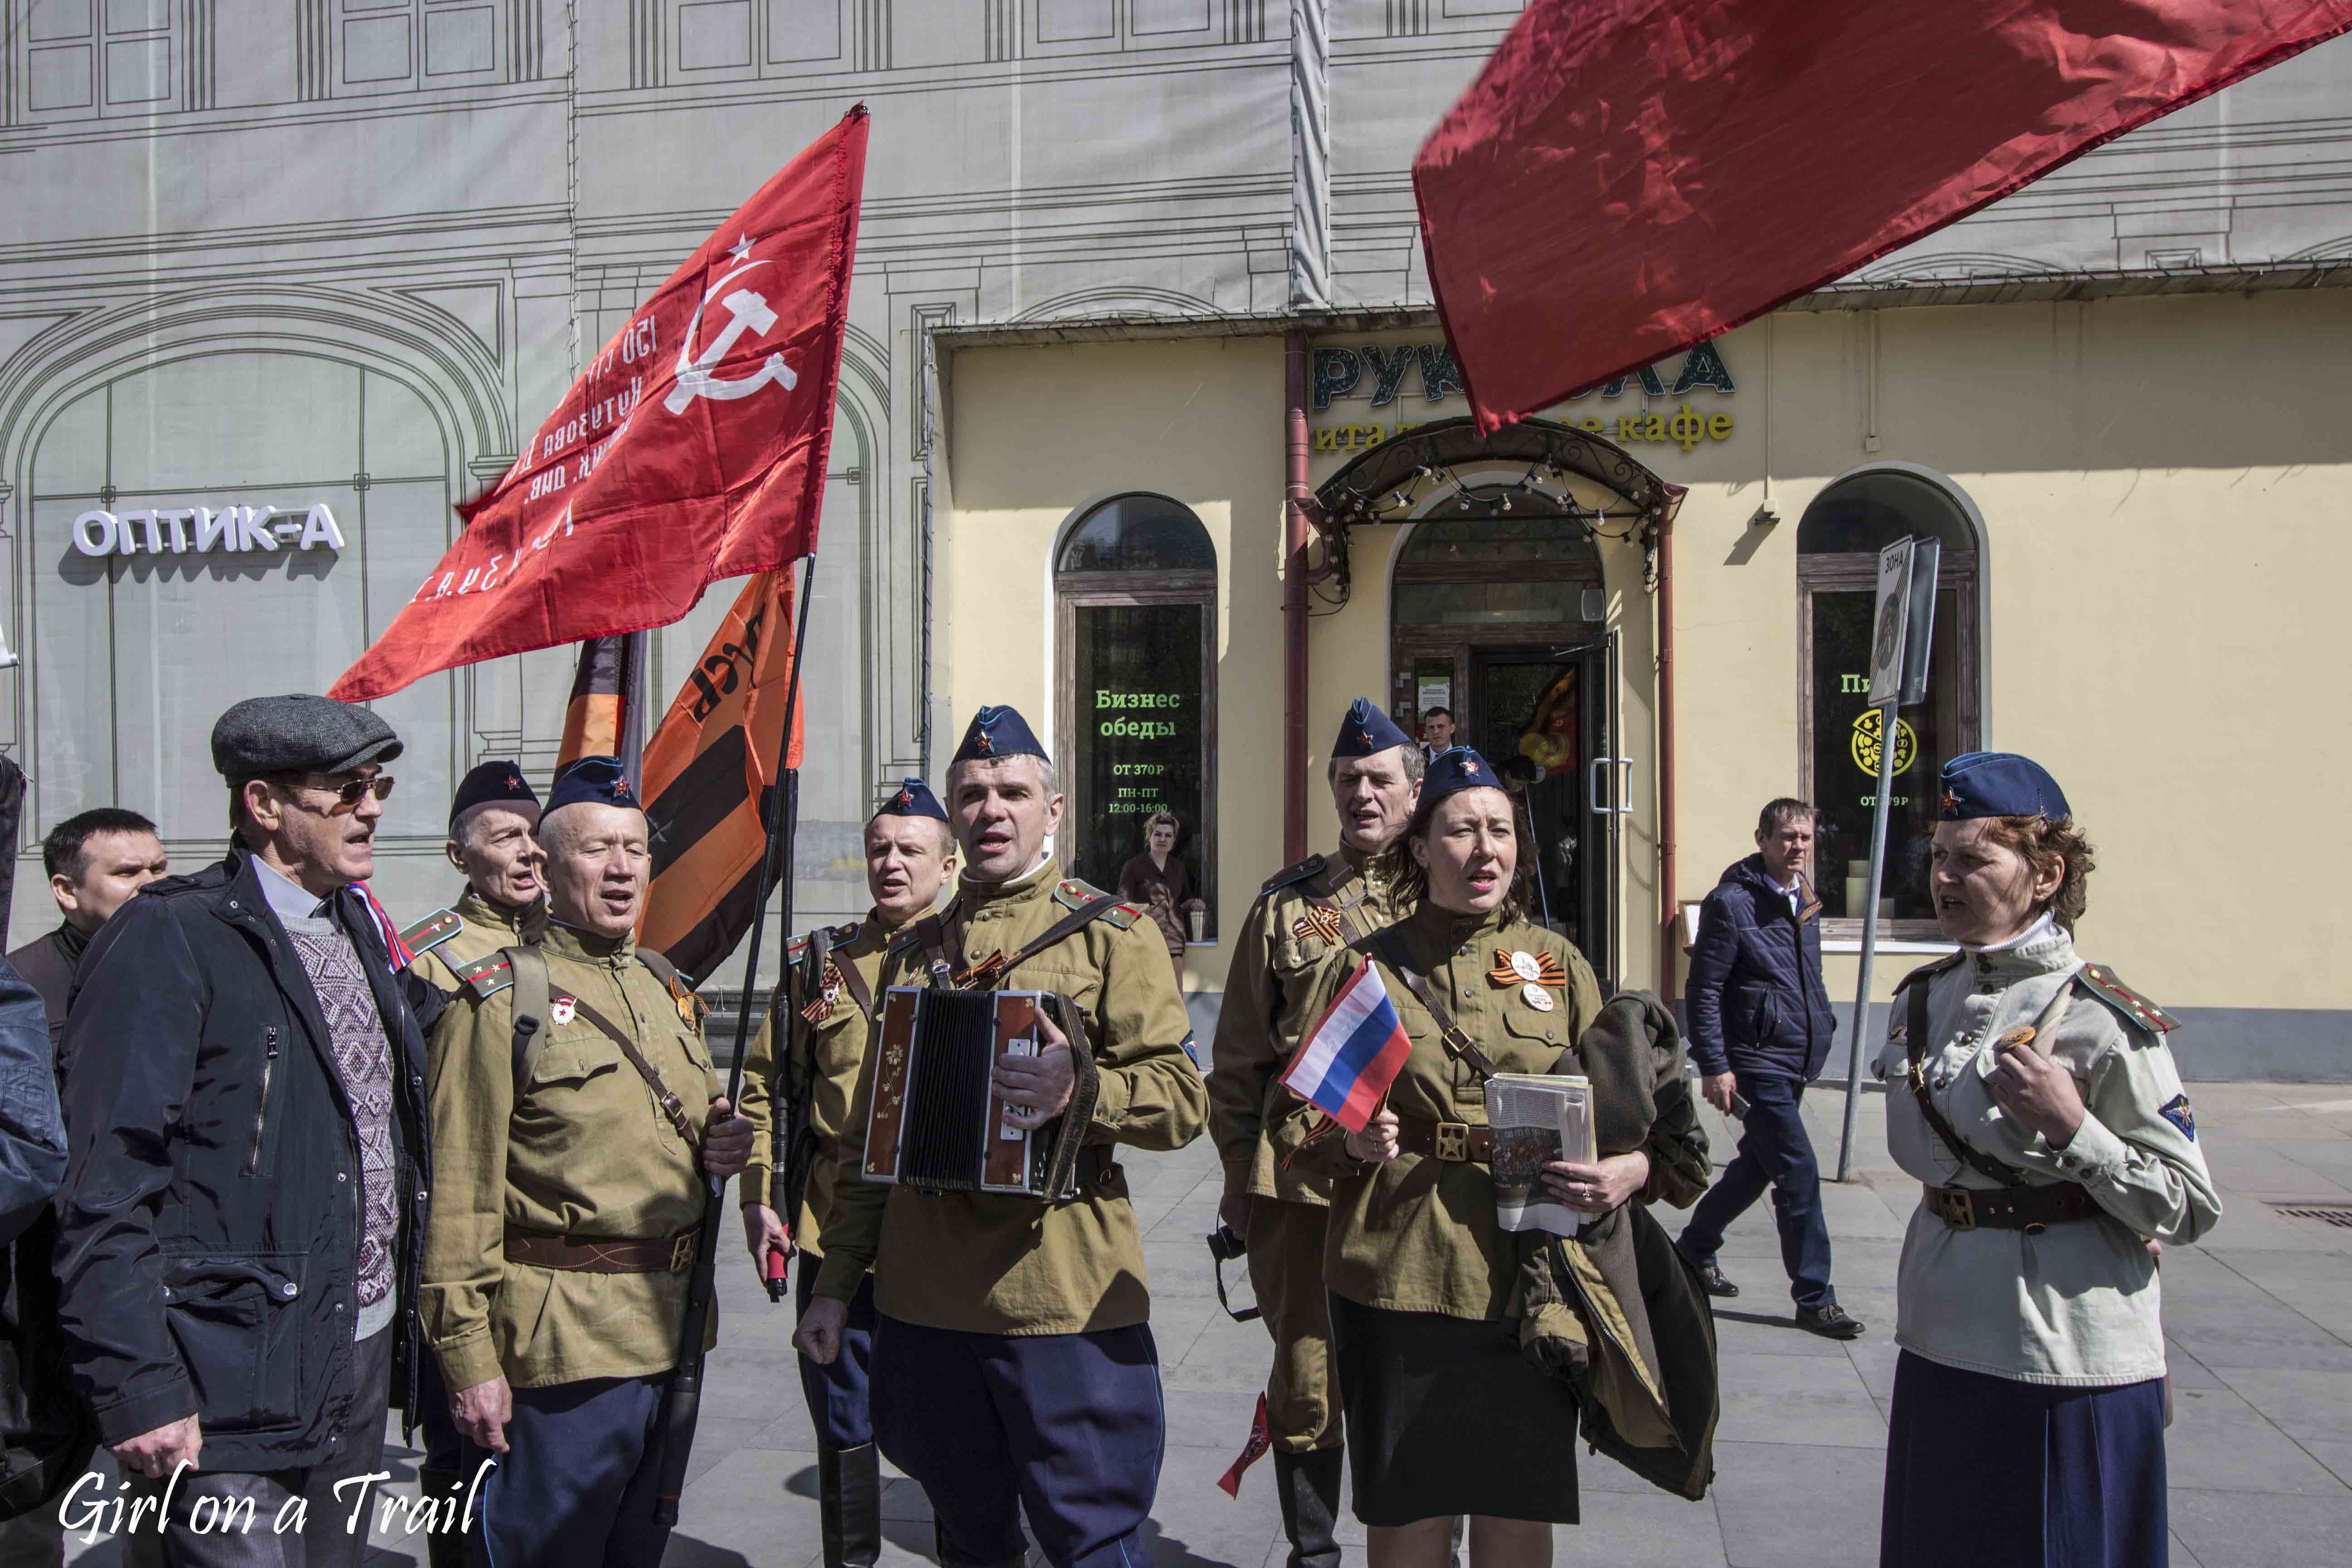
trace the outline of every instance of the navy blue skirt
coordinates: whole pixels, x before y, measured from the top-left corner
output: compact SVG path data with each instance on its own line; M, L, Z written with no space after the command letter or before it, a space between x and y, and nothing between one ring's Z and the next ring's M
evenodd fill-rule
M2099 1389L2042 1385L1948 1367L1905 1351L1898 1360L1887 1448L1880 1563L1885 1568L2168 1568L2168 1550L2162 1379Z

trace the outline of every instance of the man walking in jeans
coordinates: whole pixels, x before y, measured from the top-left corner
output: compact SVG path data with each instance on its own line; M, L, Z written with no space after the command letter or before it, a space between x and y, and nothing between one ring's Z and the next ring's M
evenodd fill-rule
M1814 813L1810 804L1784 796L1764 806L1755 837L1759 852L1728 868L1705 902L1685 993L1689 1038L1707 1100L1729 1116L1737 1092L1748 1101L1738 1154L1696 1208L1677 1244L1716 1297L1738 1294L1716 1262L1726 1228L1769 1186L1799 1326L1834 1340L1859 1338L1865 1327L1838 1306L1830 1282L1831 1245L1820 1197L1818 1163L1799 1110L1805 1088L1823 1068L1834 1031L1833 1016L1822 977L1818 903L1807 878L1813 851Z

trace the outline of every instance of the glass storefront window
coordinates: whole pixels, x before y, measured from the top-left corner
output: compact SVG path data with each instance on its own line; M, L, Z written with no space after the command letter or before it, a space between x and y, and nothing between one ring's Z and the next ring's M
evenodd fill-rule
M1881 896L1882 928L1893 935L1933 939L1937 933L1927 887L1927 862L1937 807L1935 780L1947 759L1978 747L1977 559L1972 531L1952 493L1927 479L1900 471L1877 471L1839 482L1809 507L1799 528L1799 567L1805 703L1801 793L1817 806L1817 889L1826 920L1859 922L1862 916L1881 748L1880 713L1866 704L1876 552L1904 535L1937 538L1943 544L1927 700L1900 711L1894 743L1887 847Z
M1061 682L1055 754L1064 760L1067 805L1059 849L1068 872L1107 889L1115 889L1122 865L1146 849L1145 825L1158 810L1172 811L1181 824L1173 858L1185 866L1193 893L1210 906L1202 936L1214 940L1214 551L1205 529L1189 510L1164 497L1135 494L1103 501L1069 533L1056 562L1056 589Z

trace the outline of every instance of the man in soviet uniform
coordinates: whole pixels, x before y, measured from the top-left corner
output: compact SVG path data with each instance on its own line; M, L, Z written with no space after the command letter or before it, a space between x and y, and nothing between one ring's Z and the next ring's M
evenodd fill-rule
M812 932L787 944L783 986L746 1058L742 1110L755 1131L740 1188L747 1247L763 1270L771 1253L803 1255L797 1279L798 1310L804 1313L813 1300L831 1196L844 1176L842 1160L887 946L892 935L933 909L958 860L945 811L922 779L908 777L872 816L864 834L871 910L864 921ZM825 1568L872 1568L879 1554L881 1477L868 1403L875 1307L870 1275L852 1297L839 1354L829 1366L799 1358L803 1388L818 1443L822 1545ZM774 1037L781 1021L789 1045L780 1072ZM780 1216L795 1215L789 1232Z
M881 1451L924 1487L933 1505L940 1559L947 1568L996 1568L1023 1561L1022 1515L1055 1568L1132 1568L1148 1555L1139 1535L1155 1494L1166 1437L1141 1243L1117 1146L1173 1151L1199 1135L1207 1106L1183 1006L1158 931L1135 910L1064 875L1045 843L1062 824L1065 802L1052 764L1022 717L1006 706L980 709L949 767L947 808L966 867L957 900L892 941L882 966L883 985L937 984L1062 993L1085 1010L1085 1038L1067 1037L1041 1016L1039 1054L998 1056L991 1077L1021 1127L1055 1131L1082 1076L1071 1051L1087 1051L1096 1093L1083 1125L1075 1196L1059 1201L843 1181L826 1219L825 1258L795 1342L819 1364L835 1359L850 1305L870 1265L875 1277L874 1426ZM882 1051L870 1052L844 1150L845 1165L859 1169Z
M506 948L463 968L463 990L436 1033L430 1089L436 1204L426 1243L421 1302L461 1435L500 1458L480 1493L476 1551L501 1568L656 1568L668 1531L656 1524L661 1402L675 1364L706 1174L723 1180L743 1167L752 1130L721 1098L700 1033L699 1005L661 958L636 951L632 935L648 879L647 826L614 758L587 757L557 774L542 823L551 917L539 946Z
M1343 1458L1341 1416L1322 1268L1330 1177L1291 1159L1315 1114L1277 1079L1314 1017L1309 1010L1314 977L1327 956L1389 923L1391 916L1376 862L1412 817L1424 765L1423 751L1387 714L1359 697L1341 723L1327 769L1341 834L1337 854L1311 856L1270 878L1237 936L1208 1079L1211 1133L1225 1173L1220 1217L1246 1242L1250 1279L1276 1349L1265 1408L1291 1568L1336 1568L1341 1555L1334 1535Z
M461 988L458 970L505 947L537 943L546 927L544 861L535 837L541 805L516 763L488 760L471 770L461 782L452 802L444 854L466 876L467 888L453 906L436 910L402 931L402 940L416 956L412 971L439 990L452 994Z

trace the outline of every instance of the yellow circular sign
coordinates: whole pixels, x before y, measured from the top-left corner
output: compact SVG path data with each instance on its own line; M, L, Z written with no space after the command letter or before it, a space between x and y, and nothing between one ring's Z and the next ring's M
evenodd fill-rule
M1853 722L1851 747L1853 760L1866 777L1876 778L1880 771L1882 733L1881 710L1875 708L1864 709ZM1892 775L1901 775L1915 763L1916 753L1916 734L1907 721L1898 718Z

